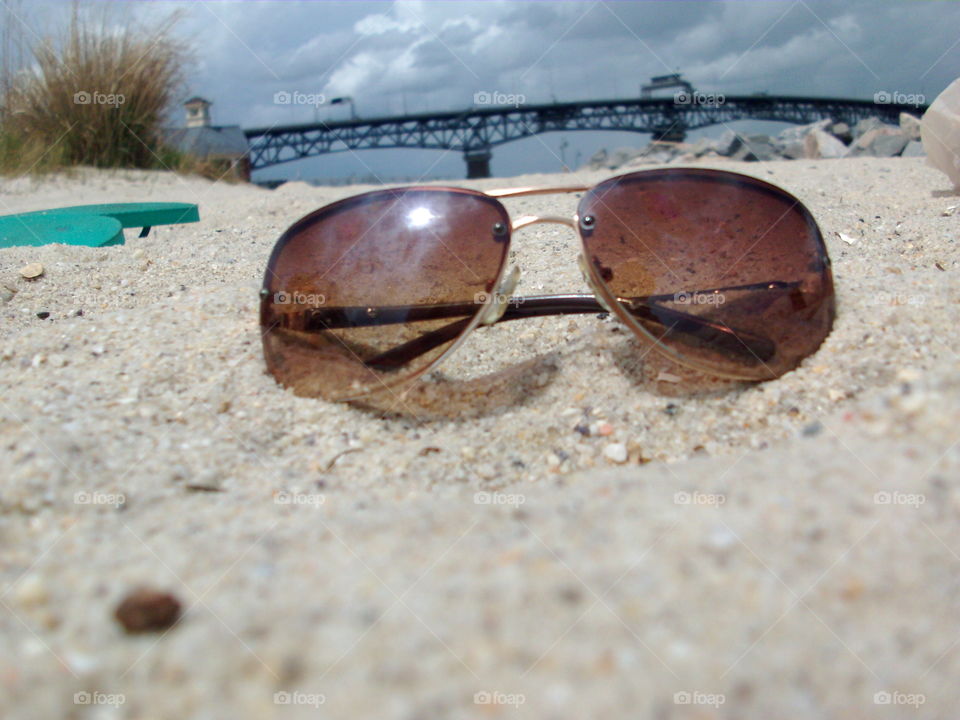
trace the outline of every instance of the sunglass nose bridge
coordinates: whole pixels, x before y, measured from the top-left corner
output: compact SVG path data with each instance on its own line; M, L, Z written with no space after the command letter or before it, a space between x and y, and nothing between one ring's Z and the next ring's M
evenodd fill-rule
M608 305L592 278L585 256L581 253L578 257L578 265L584 280L600 305L608 312L612 314L613 310Z
M517 286L521 275L520 266L514 265L504 275L502 280L494 290L489 303L483 311L479 325L492 325L500 320L507 308L509 300Z

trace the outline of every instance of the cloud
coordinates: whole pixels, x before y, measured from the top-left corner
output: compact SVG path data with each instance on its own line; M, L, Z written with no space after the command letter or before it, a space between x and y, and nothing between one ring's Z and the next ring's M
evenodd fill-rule
M700 88L731 93L760 91L869 97L879 84L908 88L911 70L916 78L953 42L946 16L960 19L954 5L930 2L876 4L867 0L796 0L792 2L495 2L298 3L232 3L190 8L195 24L202 27L204 70L210 85L224 86L240 97L244 115L277 122L311 118L313 110L271 107L269 99L279 88L354 97L359 112L367 115L463 108L479 89L524 94L530 102L635 95L648 76L681 70ZM891 56L886 48L905 44L906 37L925 37L926 59L915 43L905 55ZM941 68L936 81L945 84L950 74Z

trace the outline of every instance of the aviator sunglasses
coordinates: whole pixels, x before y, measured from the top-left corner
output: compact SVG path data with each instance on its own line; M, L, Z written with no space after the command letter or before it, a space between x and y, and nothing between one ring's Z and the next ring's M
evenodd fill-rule
M349 401L387 390L402 392L456 349L474 329L500 322L540 316L610 312L630 328L644 346L656 349L676 362L712 376L749 381L771 380L797 367L828 336L836 312L830 262L821 233L810 212L796 198L776 186L742 174L707 169L671 168L641 171L614 177L591 187L524 188L485 192L453 187L415 186L372 191L335 202L306 215L281 235L271 254L261 291L260 322L268 372L297 395ZM520 272L507 270L512 232L539 223L560 223L577 230L581 240L580 270L593 293L512 297ZM584 192L574 217L524 216L512 221L499 198Z

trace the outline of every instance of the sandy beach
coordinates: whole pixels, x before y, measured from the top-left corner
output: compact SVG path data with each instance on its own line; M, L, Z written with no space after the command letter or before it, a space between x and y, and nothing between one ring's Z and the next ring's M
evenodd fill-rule
M478 330L439 370L422 395L383 411L294 397L265 373L257 317L258 291L269 252L283 229L310 210L370 187L321 188L292 182L272 191L156 172L78 170L68 175L0 180L0 215L80 203L169 200L199 204L200 223L155 228L146 239L127 229L126 245L97 249L56 245L1 250L0 357L0 718L558 718L952 718L960 702L960 333L960 199L922 158L856 159L758 163L710 162L701 166L744 172L782 186L808 205L822 228L833 262L839 314L831 336L800 368L770 383L743 384L695 376L650 353L618 322L590 315L529 320ZM524 274L516 294L587 292L576 263L578 240L566 227L540 225L514 234L513 253ZM183 618L167 631L128 636L112 615L126 593L144 584L172 593L183 603ZM598 182L613 171L442 183L477 188ZM507 199L510 214L573 214L573 195ZM43 264L43 276L27 281L18 271L30 262Z

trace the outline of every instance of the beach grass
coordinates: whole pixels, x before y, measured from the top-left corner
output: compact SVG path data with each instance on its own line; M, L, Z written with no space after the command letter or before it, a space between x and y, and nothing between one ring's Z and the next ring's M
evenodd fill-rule
M28 47L26 64L18 71L8 67L0 103L0 172L10 174L51 172L77 166L178 170L218 178L224 169L163 146L161 132L171 108L184 90L184 70L191 58L190 46L171 32L179 17L177 12L148 27L128 22L118 23L116 14L89 15L74 8L68 24L59 36L39 39Z

